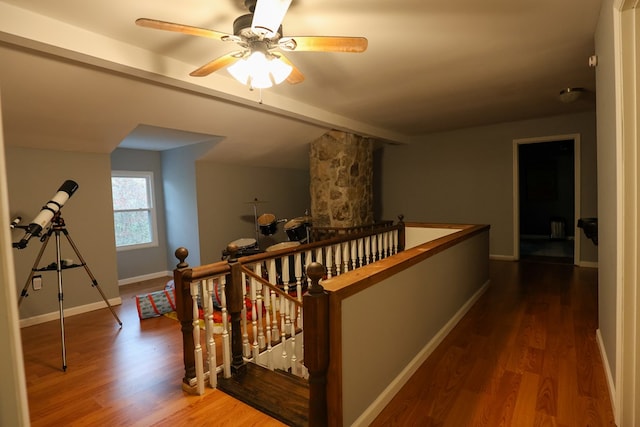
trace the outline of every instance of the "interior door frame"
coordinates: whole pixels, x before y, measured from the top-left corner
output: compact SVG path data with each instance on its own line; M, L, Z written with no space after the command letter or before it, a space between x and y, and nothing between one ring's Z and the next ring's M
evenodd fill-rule
M580 196L581 192L580 179L580 134L575 134L553 135L549 136L515 139L513 141L513 257L515 261L520 260L520 192L519 149L520 145L548 142L572 140L574 145L574 215L573 222L571 226L575 228L580 215L581 200ZM575 230L574 235L574 244L573 265L579 265L581 234Z

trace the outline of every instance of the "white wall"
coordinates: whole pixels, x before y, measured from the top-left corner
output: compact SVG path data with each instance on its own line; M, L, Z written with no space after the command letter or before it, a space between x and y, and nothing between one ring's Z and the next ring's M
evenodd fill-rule
M617 284L618 280L617 273L618 246L617 237L618 186L617 181L618 174L617 157L617 123L615 83L616 75L614 31L614 12L611 0L604 0L595 37L595 45L598 64L596 69L598 141L597 149L598 167L598 188L599 200L598 207L599 251L600 255L598 272L599 290L598 298L599 322L598 328L608 365L604 368L610 373L616 372L616 330Z
M491 255L509 257L514 255L513 214L513 140L518 139L579 133L581 137L581 217L594 217L597 213L595 113L587 112L577 114L514 122L459 130L423 136L410 145L385 146L382 158L382 218L393 218L401 212L407 221L484 224L491 224ZM597 261L597 249L589 239L582 239L581 251L582 261Z

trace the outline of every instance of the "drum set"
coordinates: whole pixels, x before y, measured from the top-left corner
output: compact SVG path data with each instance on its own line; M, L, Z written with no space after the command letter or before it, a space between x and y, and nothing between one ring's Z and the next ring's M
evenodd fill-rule
M312 226L313 220L306 210L303 216L290 219L283 218L279 219L272 213L264 213L258 216L257 211L257 205L266 202L255 199L247 203L253 205L256 238L242 238L232 241L228 245L235 245L238 249L237 256L248 256L266 251L269 252L297 246L310 241L310 227ZM278 224L284 224L283 228L288 240L267 246L265 250L261 249L259 243L260 235L267 237L275 235L278 231ZM226 248L222 252L222 258L225 259L230 254Z

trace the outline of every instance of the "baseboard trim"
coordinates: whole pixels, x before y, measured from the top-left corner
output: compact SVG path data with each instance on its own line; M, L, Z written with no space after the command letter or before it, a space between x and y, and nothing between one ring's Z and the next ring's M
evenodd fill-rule
M128 285L128 284L164 277L173 277L173 271L162 271L160 272L152 273L139 276L122 279L118 280L118 286Z
M578 264L579 267L598 268L598 262L588 261L579 261Z
M512 255L490 255L489 258L490 260L507 261L516 261L517 259Z
M603 341L600 329L598 328L596 331L596 340L602 361L603 363L606 376L609 393L610 400L614 416L614 420L618 426L619 424L619 417L616 403L616 392L614 379L611 371Z
M487 280L480 288L433 337L378 397L355 421L351 426L360 426L365 427L370 425L425 361L470 309L475 303L486 291L491 281Z
M108 307L104 301L99 301L97 302L88 304L64 309L64 316L68 317L92 311ZM31 326L59 319L59 311L48 313L23 319L20 320L20 328ZM120 297L116 297L108 300L110 305L114 306L122 304L122 301Z

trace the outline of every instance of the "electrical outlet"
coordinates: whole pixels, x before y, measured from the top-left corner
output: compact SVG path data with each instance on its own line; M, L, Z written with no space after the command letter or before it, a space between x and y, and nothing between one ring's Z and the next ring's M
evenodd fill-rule
M32 289L35 291L42 289L42 275L32 276Z

